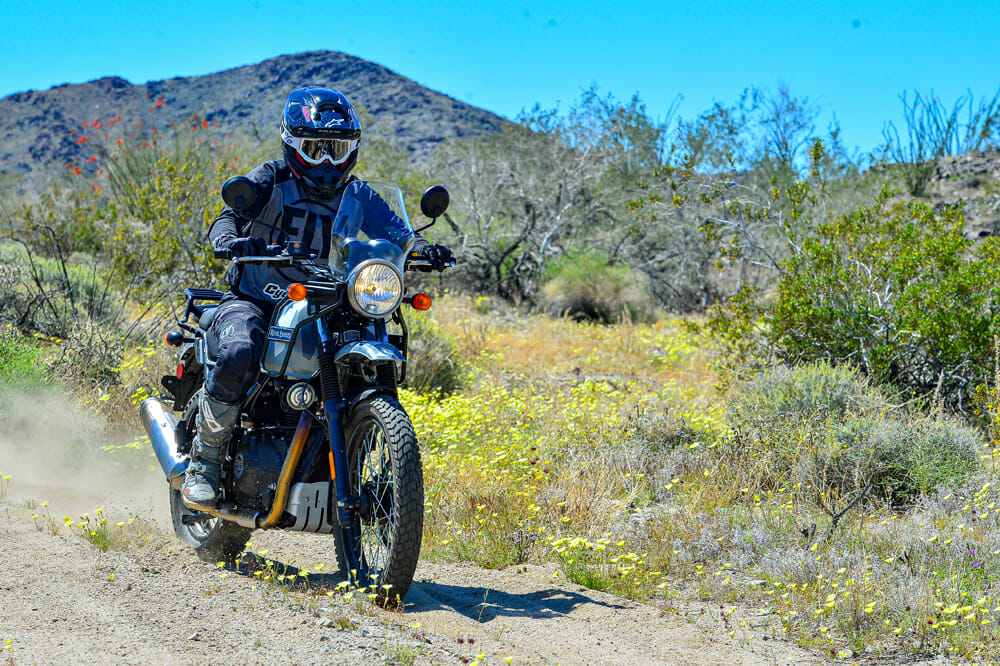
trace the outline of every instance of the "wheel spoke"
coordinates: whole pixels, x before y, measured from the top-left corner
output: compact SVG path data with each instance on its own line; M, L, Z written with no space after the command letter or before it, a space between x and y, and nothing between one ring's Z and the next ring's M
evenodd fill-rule
M379 604L394 604L393 599L401 598L409 588L420 549L420 534L423 515L423 492L418 449L412 426L403 409L393 397L380 396L360 405L346 430L345 444L349 453L351 494L361 500L352 526L340 532L338 547L348 545L338 556L346 570L356 569L356 583L363 586L378 585ZM401 488L407 488L407 496L402 498L396 495ZM382 589L383 585L391 586L392 590Z
M366 431L358 448L356 463L357 477L355 481L359 495L363 493L371 504L371 515L361 522L361 554L367 569L377 575L387 565L394 525L392 510L392 497L393 485L391 465L385 433L377 422L373 421Z

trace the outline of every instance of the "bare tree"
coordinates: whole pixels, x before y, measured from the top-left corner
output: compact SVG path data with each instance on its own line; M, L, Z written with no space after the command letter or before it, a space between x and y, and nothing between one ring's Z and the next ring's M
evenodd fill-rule
M474 289L494 293L511 300L533 302L541 275L547 262L563 252L567 242L602 225L613 213L599 193L600 184L609 167L596 156L593 146L571 147L550 136L540 135L522 126L510 126L503 134L464 142L449 142L439 155L443 165L439 172L455 194L456 204L448 220L456 240L455 247L462 259L461 267Z

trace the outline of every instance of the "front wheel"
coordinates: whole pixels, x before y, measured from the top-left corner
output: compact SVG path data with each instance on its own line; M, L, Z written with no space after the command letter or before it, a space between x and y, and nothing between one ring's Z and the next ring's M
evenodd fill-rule
M351 493L361 500L352 522L335 532L338 560L341 567L358 586L374 588L380 606L397 605L409 589L416 567L421 545L424 502L421 460L413 427L405 411L394 397L378 396L360 404L352 414L345 433L345 445L349 467Z

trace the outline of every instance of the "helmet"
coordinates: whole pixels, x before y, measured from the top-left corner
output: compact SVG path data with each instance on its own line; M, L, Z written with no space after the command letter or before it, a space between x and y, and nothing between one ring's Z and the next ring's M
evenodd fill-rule
M285 105L280 130L284 157L293 174L312 195L330 200L356 164L362 131L360 120L347 98L340 92L327 88L311 86L292 91Z

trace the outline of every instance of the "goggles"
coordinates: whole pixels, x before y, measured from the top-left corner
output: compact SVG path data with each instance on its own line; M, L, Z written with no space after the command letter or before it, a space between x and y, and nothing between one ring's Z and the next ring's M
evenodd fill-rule
M282 139L286 144L295 149L300 157L306 162L313 165L320 165L324 162L328 162L333 165L340 165L348 159L353 151L357 149L360 143L360 139L316 139L295 137L289 134L285 134Z

